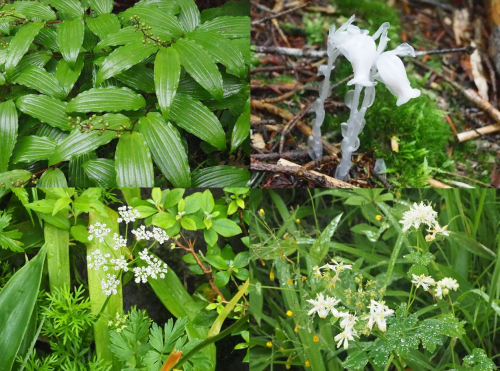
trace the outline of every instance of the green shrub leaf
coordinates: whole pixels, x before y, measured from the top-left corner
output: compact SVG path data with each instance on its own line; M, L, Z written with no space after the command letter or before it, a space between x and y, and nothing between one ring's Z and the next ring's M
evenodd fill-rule
M14 102L10 101L0 103L0 173L6 172L8 170L8 166L11 155L16 143L18 130L18 117L16 108Z
M49 0L48 3L54 7L60 12L62 13L65 18L76 18L83 17L84 13L84 9L81 4L79 0Z
M0 185L6 186L4 187L7 188L11 188L16 185L16 183L20 182L22 183L27 181L32 177L32 173L26 170L11 170L13 171L3 172L5 173L0 173Z
M169 111L175 96L178 88L181 70L180 62L178 54L174 48L170 47L168 48L161 48L156 57L154 75L155 88L159 106L165 118L168 118Z
M111 13L111 12L113 8L113 0L88 0L88 3L93 10L98 14L102 14Z
M246 186L250 179L250 173L248 170L236 167L224 165L220 166L209 167L192 172L192 187L204 187L208 188L213 187L223 187L227 186L242 187Z
M117 183L119 187L154 187L154 177L152 159L145 139L143 135L137 132L126 132L120 139L118 143L115 156L117 176Z
M26 95L19 98L16 102L17 108L24 113L38 119L42 122L46 123L52 126L67 131L71 130L68 122L68 117L66 113L66 109L67 103L60 100L43 95Z
M6 56L5 67L8 76L11 75L15 68L18 64L21 59L27 52L35 37L39 32L43 28L44 24L40 22L30 22L29 24L23 25L12 39L8 47Z
M86 23L90 30L101 39L103 39L109 35L119 32L121 28L121 25L118 18L115 14L103 14L95 18L89 17L86 19ZM111 5L112 7L112 0Z
M250 136L250 106L249 103L245 110L239 117L235 125L232 133L231 144L231 153L242 144L244 140Z
M144 107L146 104L144 97L127 88L109 87L105 88L94 88L80 94L68 103L66 112L115 112L125 110L137 110Z
M96 160L90 160L83 164L83 167L88 177L93 180L98 187L107 188L112 187L116 187L116 176L115 161L107 159L98 159Z
M72 20L68 20L64 21L59 25L57 33L57 37L59 48L64 59L69 63L70 67L74 66L79 54L82 47L84 36L84 23L82 19L76 19Z
M49 73L43 68L35 65L31 65L26 68L17 76L13 82L23 85L38 91L43 94L60 99L64 99L67 94L55 76Z
M57 145L57 142L47 137L31 136L27 136L19 139L14 150L12 157L12 163L16 164L20 162L28 162L48 159L52 154L54 150Z
M180 13L179 18L183 28L185 32L189 32L193 30L197 27L200 22L200 12L194 0L175 0L180 6Z
M200 28L209 31L213 31L221 34L229 39L248 38L250 34L250 18L245 16L221 16L207 22L200 26Z
M68 186L65 174L59 169L55 168L56 169L50 169L45 172L40 178L37 185L38 188L67 188Z
M12 4L17 13L18 12L27 17L31 18L35 18L46 21L55 20L56 16L55 12L47 5L34 1L17 1Z

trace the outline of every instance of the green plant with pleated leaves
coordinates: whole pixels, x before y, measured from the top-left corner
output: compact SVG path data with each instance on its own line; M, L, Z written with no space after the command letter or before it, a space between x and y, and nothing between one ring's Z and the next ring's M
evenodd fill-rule
M493 370L497 368L500 354L495 334L500 314L498 307L500 280L499 248L500 194L494 190L403 190L395 192L373 190L306 190L298 191L258 190L252 193L249 209L252 213L250 243L250 358L252 371L297 369L312 370Z
M250 36L249 0L230 1L219 8L206 9L200 12L194 0L142 0L124 11L114 12L112 0L41 0L2 2L0 7L0 186L9 188L33 184L43 187L151 187L155 186L202 187L245 186L249 179L246 161L249 150L250 109L248 80Z
M209 189L184 196L185 189L152 189L126 188L119 190L59 188L12 188L0 197L1 218L0 261L2 265L0 295L0 333L4 342L0 356L0 370L46 369L51 370L170 370L201 371L215 370L217 366L216 343L229 335L242 336L245 342L233 339L242 357L248 339L248 251L248 188L225 188L222 198L215 198ZM152 322L145 311L139 310L124 313L124 285L141 285L148 284L172 317L164 326ZM184 286L171 265L178 268L182 266L200 276L189 289ZM173 225L160 227L154 220L156 215L175 214ZM193 258L200 273L182 260L190 262ZM195 244L197 235L204 242ZM217 311L211 310L214 303L219 306ZM177 260L170 261L168 256L177 256ZM25 255L32 258L25 262ZM190 259L180 258L189 254Z

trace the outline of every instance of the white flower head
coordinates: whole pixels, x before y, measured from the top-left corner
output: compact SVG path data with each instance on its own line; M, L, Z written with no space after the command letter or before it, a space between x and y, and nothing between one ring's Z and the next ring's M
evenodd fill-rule
M374 300L371 300L371 304L367 307L370 309L370 313L363 318L367 320L366 326L371 330L376 322L378 327L381 331L385 332L387 328L386 321L386 317L391 316L395 311L391 309L382 302L378 302Z
M153 233L150 231L146 230L146 226L142 225L140 227L136 229L131 231L132 235L133 233L137 241L146 240L151 240L149 239L153 238Z
M435 295L440 299L444 298L443 297L443 296L448 295L450 290L458 291L459 286L458 282L454 279L449 277L446 277L441 280L437 282L437 285L435 289Z
M121 281L117 279L116 275L112 275L108 273L106 276L106 279L102 279L101 282L101 287L105 295L109 296L113 294L117 294L117 288Z
M321 270L321 268L317 266L315 266L314 268L313 266L314 276L316 278L322 278L323 276Z
M348 342L350 341L354 341L354 336L358 336L357 332L354 328L348 327L350 328L345 328L343 332L340 333L334 337L334 340L338 342L337 344L337 348L338 348L343 345L344 349L348 349Z
M153 229L153 238L160 244L162 244L170 239L170 238L163 229L155 227Z
M135 267L133 270L135 274L135 283L146 283L149 277L155 279L159 278L163 279L168 271L168 265L158 258L153 255L149 255L147 249L145 249L141 252L139 252L139 258L147 263L147 266Z
M123 269L124 273L128 271L128 263L125 259L123 255L121 255L120 258L112 259L110 261L111 264L114 264L114 270L118 270Z
M310 299L306 301L313 305L313 308L309 310L308 315L313 315L311 314L317 313L320 318L326 318L329 313L337 317L339 313L335 306L341 301L329 296L324 297L323 293L318 293L316 300Z
M374 39L366 33L362 31L357 27L350 25L347 32L351 37L346 38L341 44L337 46L340 51L352 65L354 73L354 78L347 83L348 86L358 84L367 87L375 86L370 77L371 69L375 62L377 55L377 49Z
M105 223L101 224L100 222L96 222L95 224L91 225L89 225L88 230L89 233L88 240L91 241L95 238L100 242L104 242L104 238L111 232L111 228L106 228L106 224Z
M113 236L114 243L115 243L113 247L115 249L113 250L118 250L127 246L127 240L120 235L116 233L114 233Z
M339 273L345 270L352 270L352 265L345 264L342 262L339 263L333 259L331 260L333 264L327 264L319 268L322 269L326 268L328 269L336 272Z
M134 208L130 206L123 206L118 208L120 218L117 219L118 223L120 223L123 221L127 224L130 222L134 222L136 219L140 217L140 212Z
M400 222L403 226L403 232L408 231L412 226L416 229L418 229L422 223L431 228L438 224L436 219L437 217L437 212L433 210L432 205L425 205L423 201L420 204L414 203L412 207L407 211L403 214L403 218Z
M107 267L108 262L107 258L110 258L110 254L109 253L103 254L102 253L98 248L97 250L93 251L91 255L87 255L88 268L97 271L99 270L102 265L104 271L108 271L108 265Z
M419 276L412 274L412 278L413 278L411 282L415 284L417 288L421 286L425 291L429 291L429 286L434 286L436 283L432 277L428 276L426 276L423 274Z

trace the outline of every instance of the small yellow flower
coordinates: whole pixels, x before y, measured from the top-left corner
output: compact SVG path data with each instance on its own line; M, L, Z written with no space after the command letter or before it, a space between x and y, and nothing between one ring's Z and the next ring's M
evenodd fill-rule
M280 351L285 351L285 349L282 345L282 347L280 347Z
M303 282L308 278L306 276L302 276L302 282Z
M298 323L297 323L294 329L295 330L293 331L297 333L299 329L298 328Z
M289 233L285 233L283 236L284 239L287 239L289 235L287 234Z
M270 275L271 276L269 276L271 280L275 280L273 279L275 278L273 270L271 270Z
M286 369L291 369L291 365L290 364L286 364Z
M261 263L261 265L265 267L266 265L265 261L263 259L259 258L259 259Z
M307 359L305 362L305 367L310 367L310 363Z
M298 225L300 223L300 219L296 218L298 219L295 220Z
M313 340L315 343L319 342L319 337L315 334L313 338Z
M269 340L266 344L267 347L271 348L272 346L272 342L270 341Z
M290 310L289 309L286 313L287 316L292 317L293 316L293 312Z
M378 221L380 221L382 218L382 216L380 215L376 215L375 219Z
M287 283L289 284L287 285L293 285L293 280L290 278Z
M258 212L259 216L263 218L265 217L265 213L264 209L261 208Z

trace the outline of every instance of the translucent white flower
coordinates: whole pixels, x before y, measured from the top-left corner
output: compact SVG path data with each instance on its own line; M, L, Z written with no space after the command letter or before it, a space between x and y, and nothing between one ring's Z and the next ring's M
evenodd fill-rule
M396 105L399 106L408 102L410 99L419 97L421 93L419 89L412 89L403 63L399 56L410 56L415 57L415 53L413 47L406 43L399 46L394 50L381 53L376 62L378 72L377 79L384 83L392 94L398 97Z
M352 265L345 264L341 262L342 263L339 263L336 261L332 259L332 263L334 264L327 264L319 268L322 269L327 268L327 269L335 271L339 273L347 269L350 270L352 270Z
M152 235L153 233L153 237L159 244L163 244L164 242L169 240L170 238L163 229L155 227L153 230Z
M140 283L138 282L146 283L149 277L154 279L161 278L165 278L165 275L168 271L168 265L158 258L153 255L148 255L147 249L145 249L139 253L139 258L147 263L147 266L140 267L136 267L133 269L135 276L135 282Z
M117 279L116 275L112 275L108 273L106 276L106 279L102 279L101 282L101 287L105 295L109 296L113 294L117 294L117 288L121 281Z
M372 37L368 35L368 31L361 31L358 27L350 25L348 28L347 32L350 37L346 37L344 41L337 46L340 51L352 65L354 74L354 78L347 83L348 86L356 84L367 87L374 86L374 82L371 80L370 75L371 69L375 62L377 55L377 50L375 41Z
M98 249L94 251L93 251L91 255L87 255L88 269L93 269L97 272L102 265L104 271L108 271L108 260L107 260L110 256L109 252L103 255L101 251Z
M150 231L146 230L146 226L142 225L140 227L136 229L131 231L132 235L133 233L137 241L144 240L148 240L152 238L153 238L153 233Z
M121 223L123 220L127 225L129 222L133 222L137 219L136 218L140 217L140 212L134 208L130 206L123 206L118 208L120 218L117 219L118 223Z
M340 312L334 307L341 301L329 296L324 297L323 293L318 293L316 300L310 299L306 301L313 305L313 308L309 310L308 315L313 315L311 314L317 313L320 318L326 318L330 312L334 316L338 317Z
M123 269L124 273L128 271L128 263L126 259L125 259L123 255L121 255L120 258L112 259L110 261L111 264L114 264L114 270L118 270Z
M371 300L371 304L367 307L370 309L370 313L363 319L368 320L366 325L371 331L375 322L381 331L385 332L387 328L386 323L386 318L395 312L387 306L382 302L378 302L374 300Z
M337 344L337 348L338 348L343 345L344 349L348 349L348 341L354 341L354 336L357 336L357 332L354 328L348 327L350 328L343 329L345 330L334 337L334 340L338 342Z
M446 277L441 280L437 282L437 285L435 289L435 295L440 299L449 294L450 289L451 290L458 291L456 290L460 287L459 286L458 282L454 279L449 277Z
M425 224L430 228L438 224L436 219L437 217L437 212L433 210L432 205L425 205L423 201L420 204L414 203L412 207L407 211L403 214L403 218L400 222L403 226L403 232L408 231L412 226L417 230L421 224Z
M127 240L120 235L116 233L114 233L113 236L114 244L113 248L115 249L113 250L118 250L127 246Z
M432 277L428 276L426 276L423 274L419 276L412 274L412 278L413 278L411 282L415 284L417 288L421 286L425 291L429 291L429 286L432 286L436 284L436 283Z
M91 225L89 225L88 230L89 233L88 240L91 241L95 238L99 240L100 242L104 242L104 238L111 232L111 228L106 228L106 224L105 223L101 224L100 222L96 222L95 224Z

